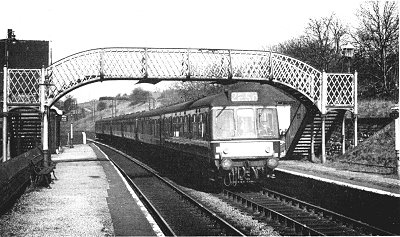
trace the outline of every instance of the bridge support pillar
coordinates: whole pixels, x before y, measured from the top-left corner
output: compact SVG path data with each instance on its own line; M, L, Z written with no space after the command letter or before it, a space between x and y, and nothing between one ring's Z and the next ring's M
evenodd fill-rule
M321 132L322 138L321 144L322 150L321 159L321 163L325 163L326 161L326 137L325 133L326 133L325 129L326 121L326 114L321 114L322 120L322 128Z
M4 67L3 70L3 122L2 147L3 157L2 162L8 161L7 160L7 153L8 155L7 148L8 143L7 128L7 114L8 110L7 103L7 76L8 78L7 71L7 67Z
M356 114L354 114L354 146L355 148L358 144L358 115Z
M315 137L314 132L315 128L314 125L314 121L312 121L311 130L311 137L310 158L312 162L315 162L315 146L314 148L315 142Z
M49 149L49 108L46 104L46 100L45 95L46 91L45 76L44 68L42 68L41 78L40 89L40 108L42 115L42 141L43 159L43 163L44 167L48 167L49 163L51 159Z
M346 113L345 113L342 120L342 154L344 154L346 150L345 145L346 138L345 135L345 127Z
M354 146L356 147L358 144L358 88L357 90L358 84L358 75L357 71L355 71L354 76Z
M43 114L42 120L43 118L43 125L42 138L43 154L44 158L43 163L44 161L44 167L46 167L48 166L51 159L50 157L49 146L49 117L48 115L49 111L47 105Z

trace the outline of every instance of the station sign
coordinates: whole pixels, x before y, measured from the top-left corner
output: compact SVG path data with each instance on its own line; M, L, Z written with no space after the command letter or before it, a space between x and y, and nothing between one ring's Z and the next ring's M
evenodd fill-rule
M68 116L66 115L62 115L61 120L63 122L67 122L68 120Z

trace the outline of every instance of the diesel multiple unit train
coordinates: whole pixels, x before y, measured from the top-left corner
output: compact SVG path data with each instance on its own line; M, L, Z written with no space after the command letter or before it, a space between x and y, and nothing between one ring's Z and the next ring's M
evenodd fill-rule
M206 179L220 182L227 186L234 186L240 183L257 181L261 177L273 177L273 171L278 165L280 154L279 128L276 102L269 93L261 88L229 90L222 93L175 105L97 121L95 125L96 138L100 140L107 140L134 146L152 153L157 152L159 160L168 155L176 158L168 159L169 165L188 172L192 175L199 175Z

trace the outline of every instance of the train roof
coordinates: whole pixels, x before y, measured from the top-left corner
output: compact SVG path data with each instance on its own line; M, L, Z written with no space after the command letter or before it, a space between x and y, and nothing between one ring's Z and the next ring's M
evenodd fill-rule
M246 105L250 104L271 105L276 105L283 102L290 103L295 101L294 99L277 89L272 86L268 85L253 84L251 85L246 85L240 88L241 89L230 90L217 94L198 99L193 101L185 102L177 104L148 111L138 112L132 114L122 115L115 118L108 118L103 121L114 120L127 119L135 117L149 117L156 116L162 114L177 112L204 107L223 106ZM258 93L258 101L252 101L232 102L229 98L230 92L251 92L256 90Z

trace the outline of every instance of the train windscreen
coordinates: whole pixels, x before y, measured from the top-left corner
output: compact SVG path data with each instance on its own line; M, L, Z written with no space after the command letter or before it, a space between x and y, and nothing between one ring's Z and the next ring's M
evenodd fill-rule
M254 109L250 108L240 108L236 110L237 118L237 128L236 137L245 138L255 138L256 136L255 125L254 120L255 122L255 118Z
M279 131L277 117L277 110L272 108L264 108L262 109L257 109L257 125L258 129L257 130L257 134L259 138L278 138L279 136Z
M234 124L234 110L230 109L224 109L220 110L217 110L216 113L215 120L214 133L214 137L217 138L227 138L234 137L234 129L235 131Z
M224 108L222 109L218 109L214 111L214 117L213 138L216 139L248 138L279 138L279 133L277 117L277 112L275 108L264 108L260 109L252 108L239 108L231 109Z

